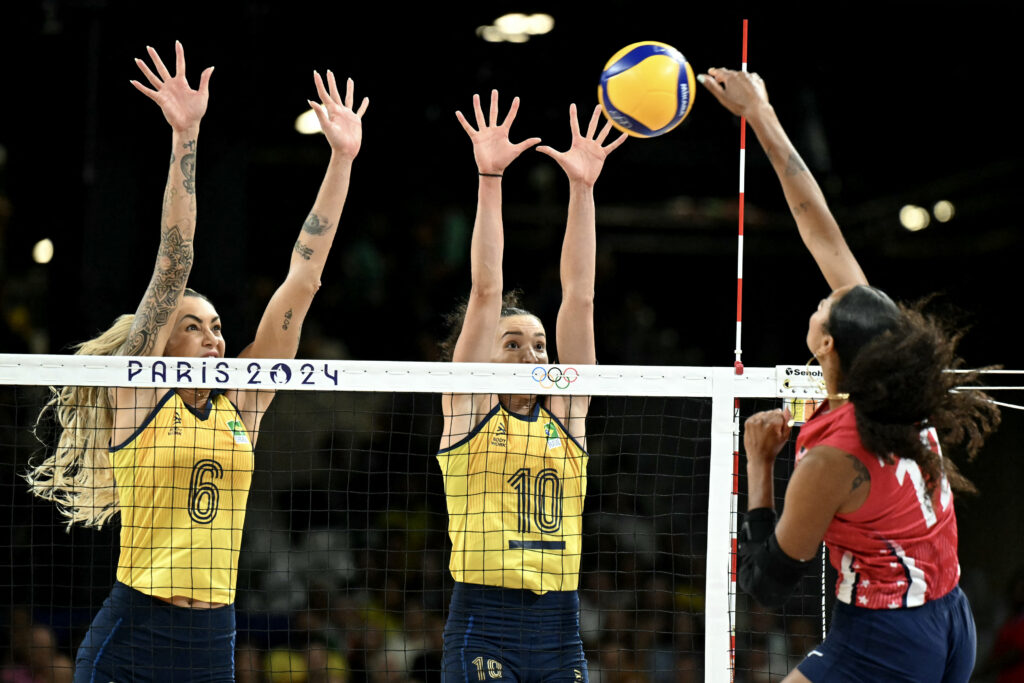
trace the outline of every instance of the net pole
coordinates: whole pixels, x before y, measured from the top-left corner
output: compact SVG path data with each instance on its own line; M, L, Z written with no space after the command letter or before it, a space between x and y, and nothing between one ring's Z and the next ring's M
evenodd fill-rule
M737 523L739 514L738 505L739 477L740 400L736 396L733 400L732 439L732 491L730 497L729 533L730 551L729 596L729 680L733 682L735 673L736 627L737 572L738 552Z
M735 523L736 497L730 493L730 484L735 485L737 417L735 407L740 383L734 367L712 368L712 401L706 566L705 613L705 667L706 681L734 681L735 623Z
M822 640L827 637L827 627L826 594L827 587L826 582L827 554L827 547L823 542L822 549L821 576L821 618Z

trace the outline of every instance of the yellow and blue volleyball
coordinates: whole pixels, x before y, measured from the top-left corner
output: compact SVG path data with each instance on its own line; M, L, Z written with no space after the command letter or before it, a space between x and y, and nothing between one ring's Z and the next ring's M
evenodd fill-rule
M680 52L668 44L652 41L644 41L631 44L620 50L607 62L601 76L598 92L600 105L614 127L634 137L654 137L668 132L681 123L691 109L695 92L695 78L693 69Z

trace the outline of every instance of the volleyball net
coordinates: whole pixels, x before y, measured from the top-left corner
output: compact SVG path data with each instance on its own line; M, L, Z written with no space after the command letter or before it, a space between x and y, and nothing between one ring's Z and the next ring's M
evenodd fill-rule
M782 406L783 399L816 397L818 378L802 367L748 368L740 375L731 367L564 366L281 360L144 358L0 355L0 443L3 449L4 532L10 551L3 562L2 598L8 663L28 667L49 657L52 667L68 663L114 582L118 564L120 517L100 530L68 526L54 504L31 496L22 475L54 445L44 423L39 429L44 445L31 432L51 386L253 389L278 392L261 425L238 560L236 671L241 681L440 681L443 632L453 583L445 485L437 456L443 427L442 394L580 395L593 396L586 421L587 464L579 550L580 628L592 681L780 680L822 637L823 575L817 567L782 610L766 610L736 591L734 541L738 510L746 510L744 468L738 455L740 423L750 413ZM562 483L533 473L532 480L507 477L509 464L499 481L520 497L525 523L545 529L574 511L557 500ZM218 475L211 470L192 482L189 500L203 516L216 507ZM794 461L791 444L779 457L776 492L781 497ZM481 661L480 680L497 677Z

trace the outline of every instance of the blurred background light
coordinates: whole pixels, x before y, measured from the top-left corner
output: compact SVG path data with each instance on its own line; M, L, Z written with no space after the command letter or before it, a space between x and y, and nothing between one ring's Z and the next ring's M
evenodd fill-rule
M951 201L945 200L941 200L933 206L933 214L936 220L942 223L946 223L954 217L955 213L955 208Z
M906 205L901 208L899 215L899 219L902 226L909 231L918 231L927 227L930 223L930 216L929 212L921 207L913 205Z
M295 128L299 133L308 135L311 134L321 133L322 130L314 110L310 109L297 117L295 123Z
M48 237L37 242L34 246L32 252L32 257L35 262L41 264L47 264L52 260L54 253L54 247L53 243Z
M509 13L497 18L491 26L481 26L476 29L476 34L487 42L501 42L526 43L532 35L542 35L550 32L554 26L554 18L550 15L542 13L531 14L517 13Z

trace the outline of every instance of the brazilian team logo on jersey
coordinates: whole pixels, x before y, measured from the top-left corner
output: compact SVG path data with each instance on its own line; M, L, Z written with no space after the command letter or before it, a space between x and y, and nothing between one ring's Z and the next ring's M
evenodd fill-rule
M238 420L229 420L226 424L231 431L233 435L235 442L239 444L249 444L244 424Z
M556 426L553 421L549 421L544 425L544 429L547 440L547 449L550 450L563 447L562 446L561 440Z

